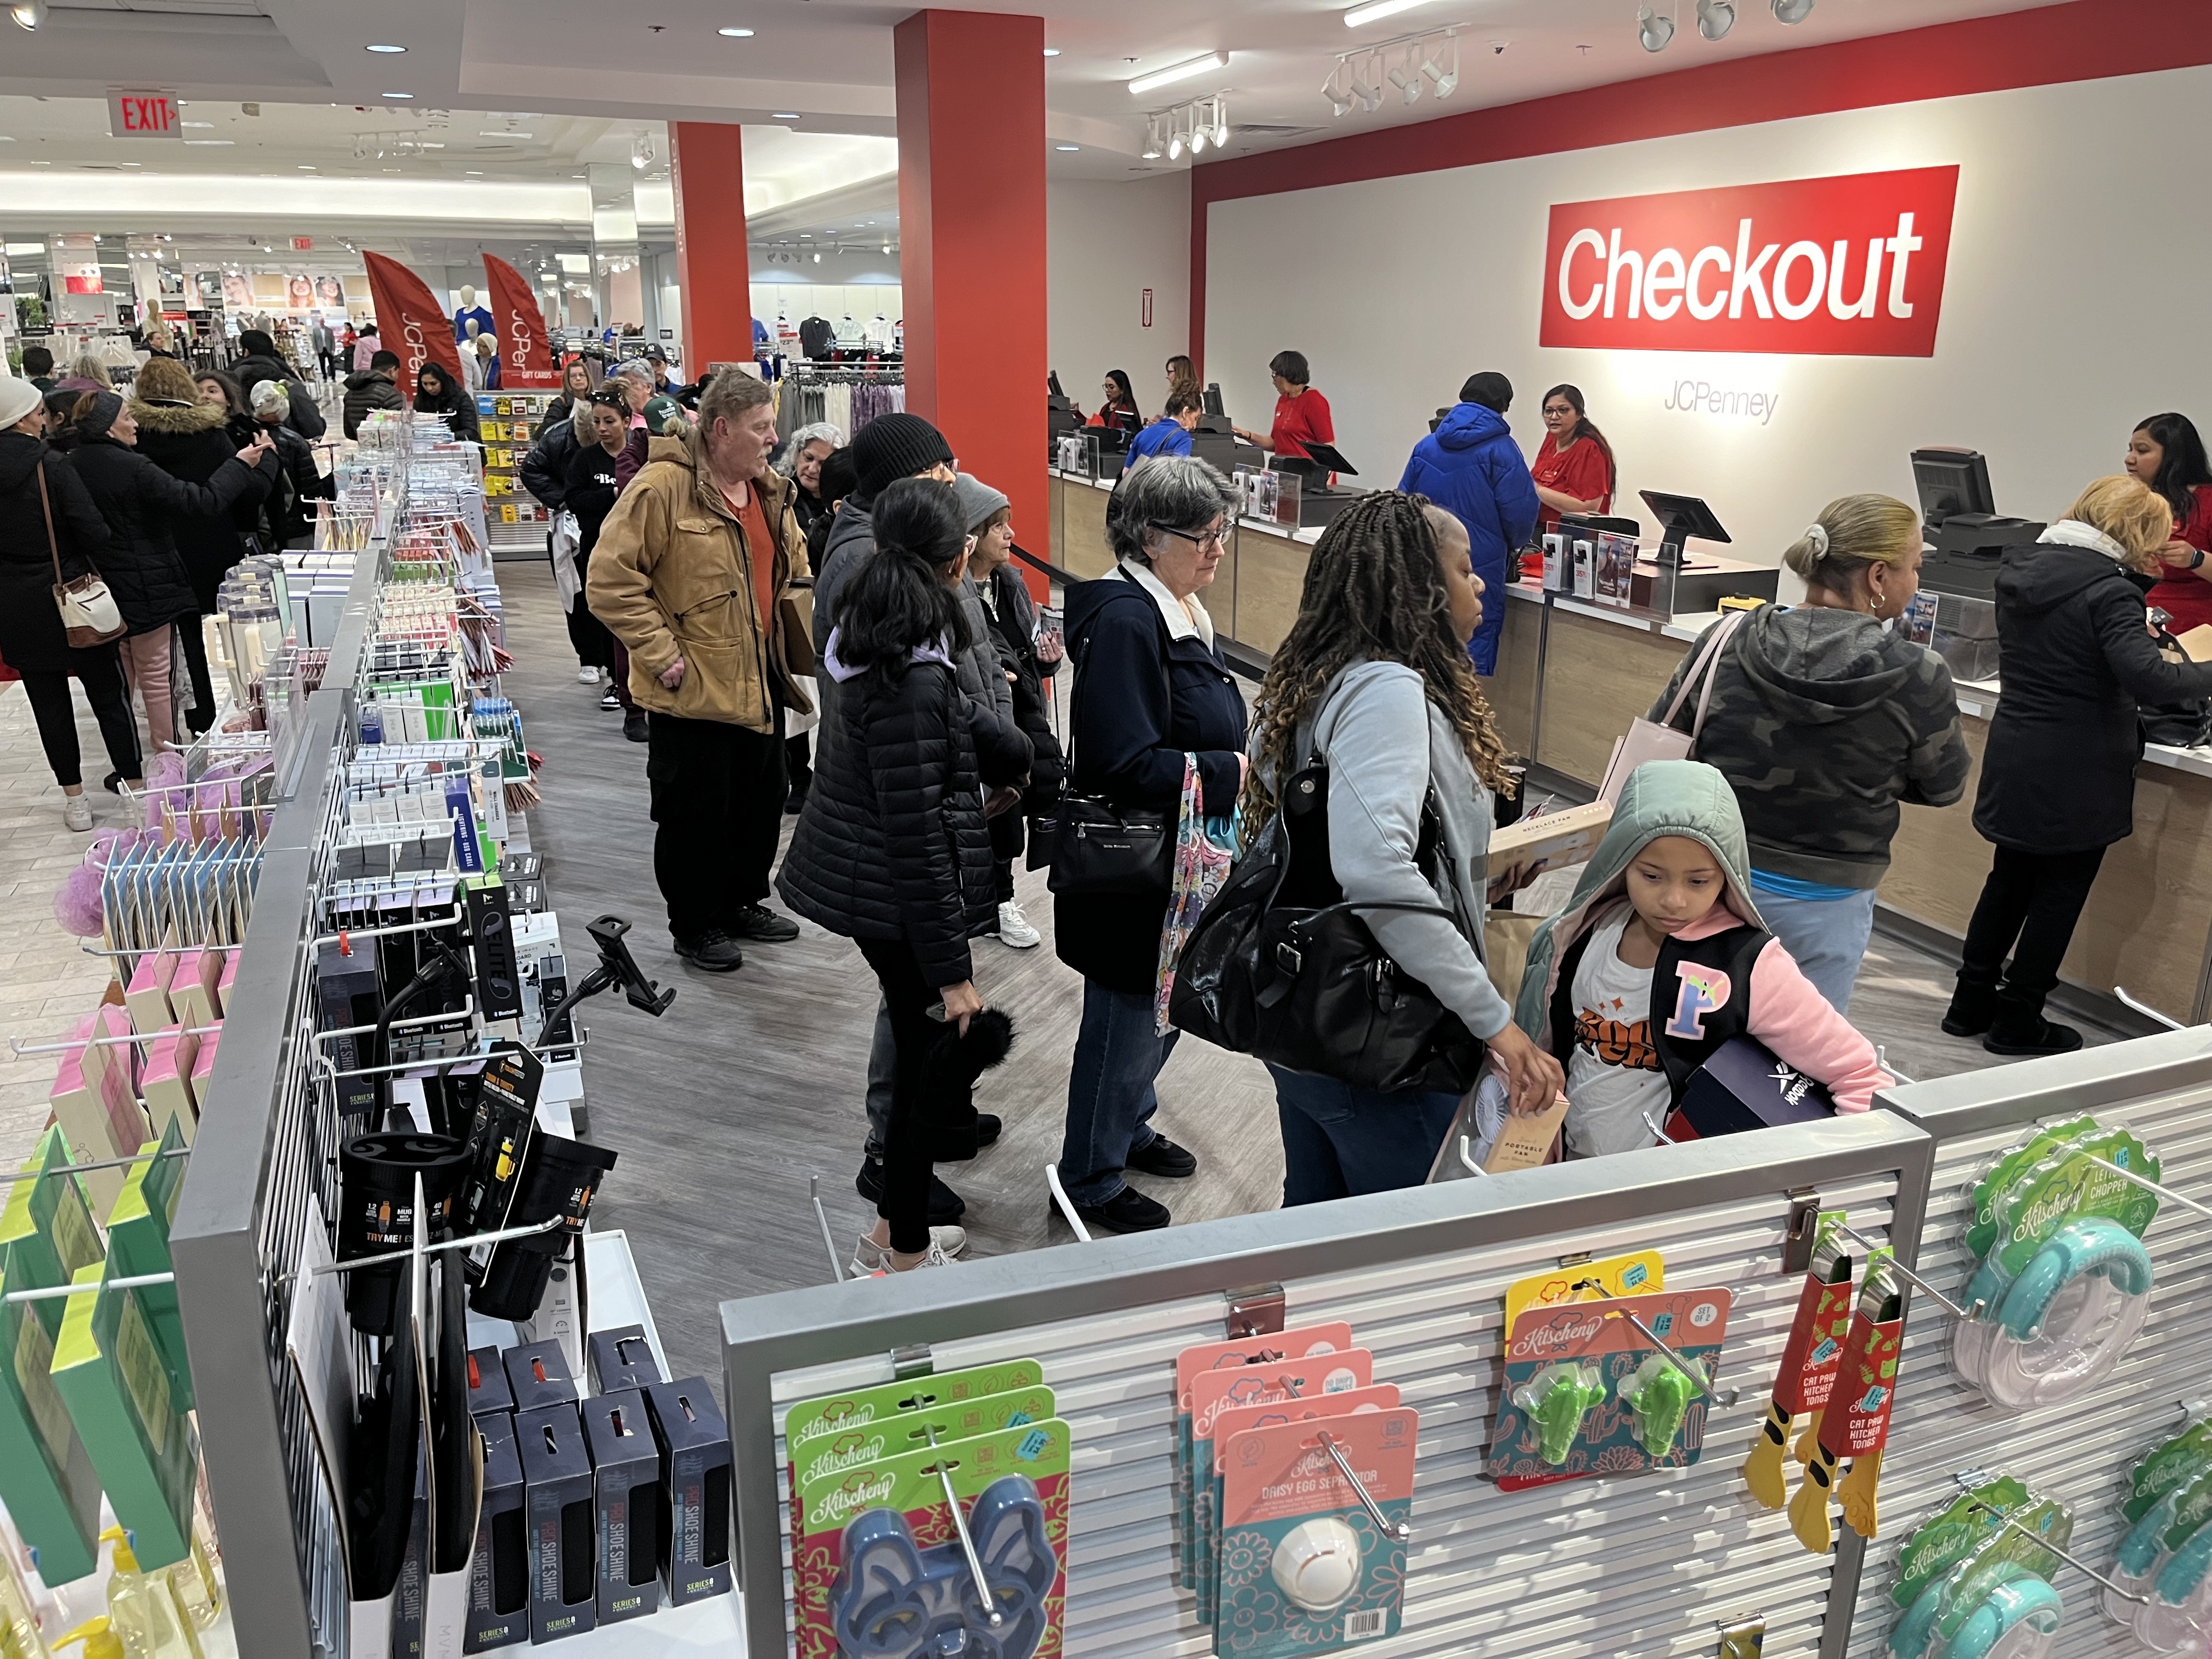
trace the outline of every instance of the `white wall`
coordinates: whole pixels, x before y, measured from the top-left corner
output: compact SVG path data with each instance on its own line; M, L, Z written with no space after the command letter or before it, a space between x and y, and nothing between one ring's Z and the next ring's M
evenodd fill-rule
M1165 391L1164 361L1188 350L1190 193L1188 171L1128 182L1054 182L1048 185L1048 359L1069 397L1087 411L1097 407L1103 374L1117 367L1129 374L1139 407L1146 416L1158 415ZM1151 327L1142 325L1142 291L1149 287L1154 297Z
M1831 498L1867 489L1915 500L1907 456L1916 446L1960 443L1986 453L1999 510L2039 520L2057 516L2090 478L2118 471L2134 422L2168 408L2212 419L2212 327L2206 326L2202 272L2212 264L2212 217L2195 210L2212 67L1832 114L1571 154L1216 204L1209 210L1206 364L1239 422L1265 427L1273 401L1264 366L1278 349L1303 349L1333 407L1340 445L1370 485L1391 486L1434 410L1476 369L1504 370L1516 384L1512 427L1531 455L1542 437L1539 399L1552 383L1577 382L1620 461L1619 512L1641 512L1641 487L1707 497L1742 556L1771 563ZM1961 168L1936 354L1924 360L1545 349L1538 345L1548 207L1557 203L1951 163ZM1779 398L1768 421L1668 410L1669 388L1683 379ZM1300 233L1286 257L1285 222L1325 228Z

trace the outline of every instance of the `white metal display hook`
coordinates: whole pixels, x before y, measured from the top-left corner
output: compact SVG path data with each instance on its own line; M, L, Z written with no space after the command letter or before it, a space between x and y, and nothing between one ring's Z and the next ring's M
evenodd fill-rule
M1656 1346L1669 1363L1688 1380L1698 1394L1712 1398L1712 1391L1700 1369L1680 1356L1635 1314L1622 1310L1606 1316L1624 1318ZM1616 1299L1598 1279L1585 1279L1576 1281L1572 1286L1576 1291L1589 1290L1607 1301Z
M192 1148L188 1146L149 1153L143 1152L128 1157L93 1162L58 1164L49 1168L30 1169L10 1172L0 1172L0 1186L46 1176L128 1167L156 1159L189 1156Z
M1048 1187L1052 1198L1080 1242L1091 1243L1092 1237L1077 1212L1061 1182L1056 1164L1048 1162L1045 1167Z
M1885 1270L1892 1272L1926 1294L1948 1312L1961 1319L1975 1319L1987 1304L1978 1300L1972 1311L1953 1301L1934 1285L1899 1262L1893 1253L1882 1264ZM1836 1222L1834 1230L1869 1252L1887 1248L1842 1222Z
M948 1466L941 1458L935 1467L971 1577L979 1601L986 1611L989 1625L995 1630L1002 1626L1005 1618L984 1576L981 1561L950 1476ZM932 1450L939 1448L938 1431L935 1425L926 1420L922 1425Z
M2025 1527L1994 1506L1972 1495L1991 1478L1986 1470L1972 1469L1954 1474L1953 1480L1968 1497L1970 1508L1984 1511L2000 1522L2000 1530L2014 1530L2079 1571L2104 1589L2129 1601L2147 1606L2152 1602L2152 1596L2124 1589L2094 1568Z
M842 1283L846 1277L823 1205L819 1194L819 1175L809 1175L809 1196L816 1214L824 1247L832 1266L832 1283Z
M1410 1523L1392 1521L1380 1507L1360 1480L1335 1438L1326 1431L1316 1431L1319 1443L1333 1461L1343 1478L1350 1486L1370 1518L1385 1536L1402 1544L1410 1539Z

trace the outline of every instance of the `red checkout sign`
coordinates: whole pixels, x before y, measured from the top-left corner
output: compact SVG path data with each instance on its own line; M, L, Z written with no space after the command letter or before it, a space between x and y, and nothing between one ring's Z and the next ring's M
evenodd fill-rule
M1948 166L1553 205L1550 212L1540 340L1547 347L1834 356L1932 356L1940 314L1960 168Z

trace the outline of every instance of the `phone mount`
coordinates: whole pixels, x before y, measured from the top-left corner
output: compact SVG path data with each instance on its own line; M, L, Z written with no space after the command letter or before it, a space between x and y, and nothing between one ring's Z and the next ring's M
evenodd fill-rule
M638 968L624 939L631 924L611 914L598 917L586 928L599 952L599 963L544 1017L537 1042L544 1047L565 1016L580 1002L620 984L630 1006L659 1018L676 999L675 988L663 990Z

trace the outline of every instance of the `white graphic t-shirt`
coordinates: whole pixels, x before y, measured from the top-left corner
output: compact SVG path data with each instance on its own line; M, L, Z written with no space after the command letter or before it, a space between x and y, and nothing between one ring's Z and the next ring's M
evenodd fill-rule
M1653 969L1632 967L1620 959L1619 947L1632 911L1626 908L1592 935L1577 969L1571 988L1574 1023L1565 1089L1571 1103L1564 1127L1569 1156L1579 1158L1617 1153L1656 1144L1644 1115L1663 1118L1671 1091L1653 1041L1650 1023Z

